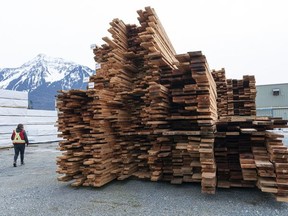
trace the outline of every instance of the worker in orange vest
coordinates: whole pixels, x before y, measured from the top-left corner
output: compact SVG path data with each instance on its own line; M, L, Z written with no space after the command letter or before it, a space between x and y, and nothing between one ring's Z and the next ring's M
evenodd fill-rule
M17 159L20 152L21 165L24 165L24 160L25 144L29 145L29 141L26 132L25 132L23 124L18 124L17 128L13 132L11 136L11 140L12 140L14 146L14 150L15 154L14 155L14 159L13 166L16 167L17 167Z

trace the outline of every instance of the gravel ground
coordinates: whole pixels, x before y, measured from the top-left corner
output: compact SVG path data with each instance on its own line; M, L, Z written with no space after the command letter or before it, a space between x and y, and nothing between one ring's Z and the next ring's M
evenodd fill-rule
M199 215L203 216L214 215L241 215L245 216L254 215L280 215L284 216L288 215L288 203L284 203L276 202L275 198L270 194L264 193L257 189L241 189L237 188L227 189L217 189L215 196L202 194L200 184L192 184L172 185L166 182L155 182L136 180L114 181L101 188L82 187L78 188L71 187L68 183L58 182L56 170L56 156L60 154L57 149L57 143L50 144L32 145L26 149L25 166L12 167L13 153L13 149L0 149L0 180L1 184L0 191L0 215L8 216L21 215L34 216L49 215L54 216L75 215L79 215L83 216L88 215L159 215L182 215Z

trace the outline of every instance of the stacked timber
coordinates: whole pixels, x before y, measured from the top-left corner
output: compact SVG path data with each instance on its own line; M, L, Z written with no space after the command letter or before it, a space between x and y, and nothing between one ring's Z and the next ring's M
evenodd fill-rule
M222 187L226 188L233 187L253 187L257 186L261 191L275 194L277 200L287 202L287 176L286 171L288 159L287 151L287 147L282 144L281 135L267 131L276 128L280 128L287 127L287 121L265 117L227 117L217 121L217 129L215 143L215 153L217 168L218 187Z
M66 174L58 178L59 180L66 181L74 179L76 184L82 185L84 179L86 178L83 173L83 164L86 158L92 157L92 151L85 151L85 145L89 144L94 141L91 138L91 133L92 127L90 127L89 122L87 125L87 119L90 120L93 114L92 114L91 110L89 110L92 99L87 96L85 91L81 90L72 90L68 91L61 91L58 97L57 105L58 109L58 129L62 132L61 136L64 140L59 142L59 149L66 152L57 158L57 163L58 167L57 172L61 174Z
M275 169L276 177L276 181L273 181L273 186L277 188L277 192L275 194L277 200L287 202L288 200L288 171L287 173L288 167L288 150L286 146L284 146L282 141L283 135L282 135L267 131L266 134L266 146L269 153L269 158L270 160L273 164Z
M214 156L214 140L215 122L217 118L216 91L216 86L208 66L205 56L200 52L192 52L176 56L179 62L179 69L171 71L163 76L162 81L168 86L170 86L172 99L169 121L171 126L170 130L163 134L173 137L175 149L172 150L173 179L170 181L177 184L185 182L201 181L202 188L202 192L207 193L215 193L216 181L216 166Z
M176 56L179 62L179 70L173 70L165 74L162 78L162 82L167 86L169 86L171 94L172 102L171 100L170 112L167 119L169 121L170 131L163 133L172 140L171 150L172 150L172 175L171 183L176 184L180 184L183 182L201 182L201 168L199 147L201 138L200 133L200 129L197 123L197 105L195 91L193 95L187 92L187 86L184 84L194 84L196 89L196 82L192 77L190 65L190 57L188 53L186 54L178 55ZM196 139L196 147L192 150L191 142L193 142L192 138ZM194 108L192 109L187 108L193 103Z
M227 90L228 92L227 85L227 81L224 68L221 68L223 69L217 71L215 70L214 70L211 72L217 86L217 104L218 116L224 116L224 117L228 115L228 95Z
M251 171L247 170L249 166L245 164L251 164L255 163L250 161L247 159L251 159L251 150L250 131L253 131L252 123L252 119L239 119L241 118L233 119L229 118L224 119L222 118L216 123L217 129L215 141L215 155L217 167L217 175L218 181L216 186L225 188L236 187L244 187L251 186L250 181L253 181L253 178L247 178L247 174ZM242 173L242 169L244 169L244 174L245 178L243 178ZM254 182L252 182L252 186L255 185L256 178ZM252 164L249 169L254 167ZM249 133L247 133L247 128L248 130Z
M140 41L140 46L145 50L143 58L146 69L141 84L137 88L141 88L144 93L143 97L144 104L141 115L141 119L149 133L147 137L151 144L150 149L147 149L148 157L148 163L151 175L150 178L152 181L167 180L171 178L171 148L170 139L164 136L163 137L163 132L169 130L169 125L166 119L168 115L170 106L169 95L169 89L161 84L161 77L166 73L177 67L174 64L178 61L175 57L175 51L155 11L151 8L147 7L144 12L141 10L137 11L139 16L138 19L140 23L142 31L138 34Z
M105 44L98 46L93 50L95 61L101 66L90 78L89 88L85 90L60 91L57 97L58 119L58 127L64 140L59 143L59 147L63 154L57 158L58 173L64 175L57 178L61 181L73 181L72 186L87 186L100 187L115 179L122 180L132 177L154 181L168 181L175 185L185 182L197 182L201 183L203 193L215 194L216 187L257 187L264 192L275 194L277 201L288 201L287 171L288 153L279 135L267 131L288 126L286 120L255 117L255 80L253 76L245 76L240 80L226 79L225 70L210 72L206 58L200 51L181 54L176 53L155 11L149 7L137 12L140 25L126 24L119 19L113 19L109 28L112 38L104 37Z
M202 179L201 183L203 192L213 194L215 193L216 183L216 166L214 154L214 142L215 122L218 118L217 113L217 106L216 99L217 95L216 90L216 85L210 72L206 58L202 53L197 52L189 53L191 60L191 68L192 78L196 81L195 91L197 98L197 123L200 129L201 135L200 145L199 147L201 167L202 169ZM188 85L189 90L190 85Z
M91 135L94 140L94 142L89 145L86 145L85 151L92 153L92 157L85 159L83 164L86 165L85 174L87 174L87 178L83 185L86 186L92 186L99 187L109 182L117 177L113 172L118 168L117 164L113 163L114 154L117 154L117 150L115 150L115 137L111 128L110 123L108 119L111 115L111 112L108 106L108 101L114 97L114 93L105 89L97 91L88 91L87 93L89 97L93 98L92 106L94 111L93 112L93 116L89 122L92 128Z
M65 174L64 180L68 180L75 179L73 186L77 186L79 185L99 187L116 178L116 176L110 171L118 168L111 162L117 152L114 149L115 140L113 134L110 129L110 124L106 119L111 115L107 106L107 100L113 96L110 91L102 90L97 92L91 91L72 90L68 92L62 91L58 96L58 98L63 98L58 102L59 116L58 126L62 133L62 137L66 140L59 142L60 150L67 151L63 155L58 157L57 162L59 166L58 173ZM62 114L66 118L61 118Z
M146 124L150 129L154 133L149 136L152 145L150 150L148 152L149 156L148 159L151 172L151 181L156 181L161 179L161 181L164 176L164 172L166 165L167 161L169 166L172 164L168 161L171 161L171 144L166 145L169 140L163 136L163 132L169 130L169 125L166 119L169 109L169 93L168 89L164 86L160 84L154 83L150 83L148 90L148 94L147 101L149 105L146 109L148 115Z
M222 69L218 71L212 71L212 74L217 86L217 101L218 115L222 117L223 116L256 116L256 102L255 104L256 92L255 77L246 75L242 79L236 80L238 79L226 79L225 74L225 69Z
M239 80L233 79L228 79L227 82L228 104L228 115L245 116L255 116L256 114L256 107L255 103L256 93L255 79L254 76L246 76L248 75L242 77L244 78Z

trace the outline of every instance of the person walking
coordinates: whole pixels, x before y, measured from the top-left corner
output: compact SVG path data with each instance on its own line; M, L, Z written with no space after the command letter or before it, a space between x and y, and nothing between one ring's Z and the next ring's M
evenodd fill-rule
M24 160L25 144L29 145L29 141L26 132L25 132L23 124L18 124L17 128L14 130L11 136L11 139L13 143L15 155L14 153L14 159L13 166L16 167L17 167L17 159L20 152L21 165L24 165Z

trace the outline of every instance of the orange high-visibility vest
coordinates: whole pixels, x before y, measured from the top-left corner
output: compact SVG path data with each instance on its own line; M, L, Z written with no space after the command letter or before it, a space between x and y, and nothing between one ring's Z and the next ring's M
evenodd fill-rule
M26 142L24 138L22 140L21 135L22 135L23 138L24 136L22 134L20 135L21 132L24 133L22 132L24 131L19 132L16 132L14 129L14 135L15 133L14 137L13 141L12 139L13 144L25 144L25 142Z

